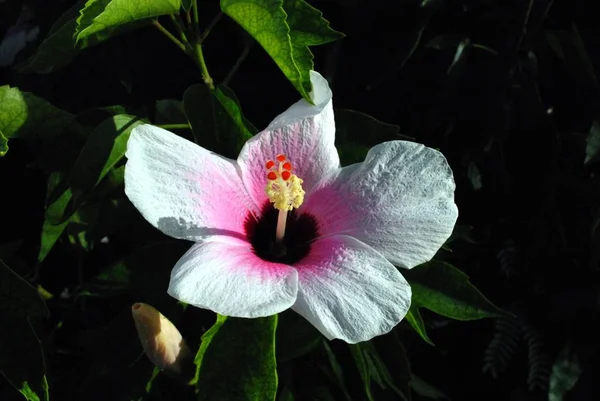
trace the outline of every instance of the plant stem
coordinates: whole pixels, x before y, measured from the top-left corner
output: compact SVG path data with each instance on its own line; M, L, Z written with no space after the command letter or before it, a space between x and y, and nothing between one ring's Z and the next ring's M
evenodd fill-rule
M189 129L191 128L189 124L162 124L157 126L164 129Z
M208 87L211 91L215 89L214 85L213 80L208 71L204 58L201 43L196 41L195 46L195 51L198 64L201 70L202 77L203 81Z
M170 17L178 32L182 42L185 44L189 44L187 37L183 29L182 25L178 19L174 14L170 14Z
M193 18L194 26L196 30L196 33L199 34L199 18L198 11L197 0L193 0L192 4Z
M203 42L217 23L219 22L223 15L223 13L219 12L212 20L204 31L200 37L200 42Z
M186 50L186 46L173 35L156 20L153 20L152 24L169 39L176 45L185 53L188 54Z
M246 45L238 58L226 77L222 82L223 85L228 85L229 82L232 78L248 55L252 45L251 43L247 45Z
M187 10L185 14L186 16L186 21L188 26L191 26L192 22L191 21L191 8Z
M210 75L204 58L201 41L202 41L200 34L199 24L198 7L197 0L192 0L193 24L193 30L195 35L194 42L194 50L195 60L200 68L203 81L211 91L215 89L212 77Z

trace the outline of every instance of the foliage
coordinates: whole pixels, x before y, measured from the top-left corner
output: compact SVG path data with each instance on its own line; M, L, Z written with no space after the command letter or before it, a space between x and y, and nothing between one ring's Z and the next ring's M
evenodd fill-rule
M582 400L598 395L598 299L600 260L600 151L597 17L578 2L544 0L516 2L417 0L389 3L378 1L233 0L55 1L26 1L24 18L20 2L0 2L0 35L10 36L8 26L19 20L42 27L36 43L23 49L13 67L1 71L0 98L0 400L323 400L520 399ZM299 95L310 101L309 71L315 68L331 82L335 105L336 143L343 166L362 161L369 147L388 140L413 140L441 150L453 168L460 216L454 233L433 260L403 273L411 285L414 299L406 317L391 333L354 346L326 340L312 325L291 310L262 319L233 319L179 303L165 293L171 270L190 244L170 239L148 225L123 194L124 154L131 129L144 122L160 125L219 154L235 158L242 145ZM194 380L185 384L156 370L143 354L129 311L134 301L152 304L177 326L196 355Z

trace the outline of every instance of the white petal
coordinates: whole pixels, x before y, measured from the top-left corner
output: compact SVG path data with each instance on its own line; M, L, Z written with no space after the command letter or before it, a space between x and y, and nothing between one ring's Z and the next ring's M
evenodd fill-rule
M313 98L315 105L311 105L303 99L299 101L279 116L263 131L246 142L237 160L242 173L242 178L256 205L263 205L268 200L265 194L266 178L265 162L270 159L274 160L278 154L285 154L293 165L293 173L304 180L303 187L306 192L323 177L339 168L339 156L334 145L335 135L335 127L332 106L332 95L326 80L314 70L311 74L311 81L313 85Z
M229 236L212 236L195 244L178 262L172 272L168 292L174 298L197 307L207 309L226 316L252 318L272 315L284 311L293 305L297 297L298 277L296 270L286 265L264 261L254 254L249 243Z
M376 249L395 265L410 268L430 260L451 234L458 215L458 210L454 202L455 185L451 168L441 153L417 143L402 141L392 141L375 146L368 153L365 162L348 166L321 182L313 192L307 195L300 211L314 215L319 223L319 235L346 234L354 237Z
M125 172L125 192L133 204L150 223L172 237L197 241L205 235L220 234L228 234L245 239L244 224L250 213L258 215L258 210L253 204L244 188L236 168L236 162L210 152L193 143L163 129L150 125L142 125L133 129L127 144L127 162Z
M304 317L329 339L340 339L350 343L365 341L388 332L401 321L409 309L411 300L411 290L409 285L396 268L380 254L368 246L349 236L340 235L332 237L319 239L312 245L309 256L293 266L298 270L299 280L298 299L292 309Z

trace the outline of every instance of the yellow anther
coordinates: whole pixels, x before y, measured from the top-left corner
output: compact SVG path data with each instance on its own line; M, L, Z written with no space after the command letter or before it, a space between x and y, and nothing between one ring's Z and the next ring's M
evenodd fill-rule
M303 180L291 173L292 165L284 155L278 155L276 158L278 165L276 168L276 163L270 160L265 163L268 171L267 178L266 193L270 201L277 210L284 211L290 211L300 206L303 202L305 192L302 187Z
M284 181L280 174L275 181L269 180L266 187L266 193L270 201L276 209L284 211L290 211L300 206L303 202L305 192L302 187L303 180L293 174L288 179Z

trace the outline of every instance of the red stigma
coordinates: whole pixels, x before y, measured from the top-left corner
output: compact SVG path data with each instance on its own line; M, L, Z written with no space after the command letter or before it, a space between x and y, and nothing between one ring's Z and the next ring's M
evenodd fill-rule
M292 166L290 162L285 162L284 164L283 162L282 168L285 170L291 171L292 170Z
M290 178L291 174L290 171L286 170L284 170L281 174L282 179L285 181L286 181Z
M284 162L286 160L286 156L282 154L280 154L276 156L276 159L280 162Z
M267 174L267 179L273 181L277 179L277 174L274 172L272 171Z
M275 162L271 160L268 160L265 165L266 169L270 169L274 167L275 166Z

